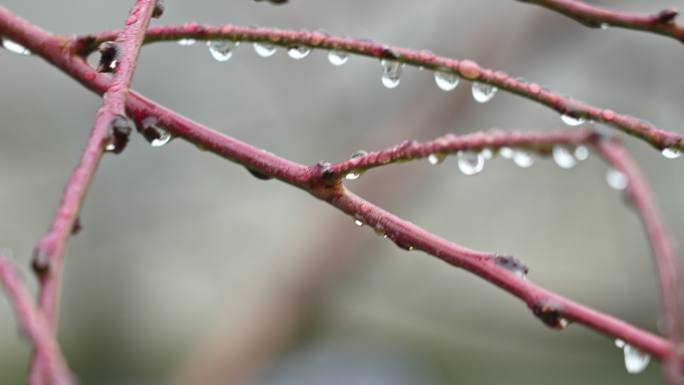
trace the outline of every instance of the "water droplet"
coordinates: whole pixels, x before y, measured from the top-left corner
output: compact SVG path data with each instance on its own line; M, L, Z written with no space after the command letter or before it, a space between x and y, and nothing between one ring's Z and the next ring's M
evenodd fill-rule
M493 159L494 155L494 152L489 148L483 148L481 151L482 156L487 160Z
M402 73L403 64L399 62L390 60L383 60L381 63L384 68L382 79L382 84L387 88L393 89L399 85Z
M585 119L584 119L580 117L571 117L573 116L563 114L561 117L562 122L569 126L577 126L582 124L585 123Z
M582 145L575 147L575 149L574 154L577 160L582 161L588 159L589 155L589 151L587 147Z
M528 271L528 267L521 261L513 256L509 256L497 255L495 258L495 262L498 266L503 268L511 272L520 278L526 279Z
M350 180L355 180L359 178L363 172L363 170L353 170L351 171L345 175L345 179ZM368 154L365 150L359 150L354 153L351 156L352 159L364 156Z
M606 174L606 181L610 187L616 190L624 190L628 184L628 180L626 175L622 172L616 169L610 168Z
M498 152L501 157L505 159L512 159L515 153L511 148L507 147L503 147L499 149L499 152Z
M177 43L182 46L191 46L195 44L196 44L196 39L190 38L184 38L179 40L178 39Z
M214 40L212 41L207 41L207 45L209 49L210 53L214 59L220 62L224 62L229 60L232 56L233 51L239 44L239 42L234 42L230 40Z
M340 66L344 64L348 61L349 58L347 53L343 51L335 50L331 50L328 54L328 59L331 64L335 66Z
M459 83L460 77L456 74L439 71L434 72L434 78L435 82L440 89L444 91L451 91L456 88Z
M623 350L625 367L628 373L633 374L637 374L641 372L648 366L651 357L648 353L644 352L637 348L630 345L619 339L615 339L615 346Z
M150 141L150 145L153 147L160 147L166 144L172 139L172 135L167 131L161 128L157 127L157 132L159 133L159 137Z
M682 155L681 151L677 148L673 147L669 147L662 150L662 155L666 158L670 159L674 159L678 158Z
M1 38L0 42L3 48L10 52L11 52L22 55L30 55L31 53L30 51L21 45L11 40L5 38Z
M435 154L430 154L428 157L428 162L432 165L438 165L442 163L445 158L445 155L440 153L433 153Z
M105 147L105 151L109 152L113 152L116 148L116 147L115 143L111 142L108 142Z
M152 147L160 147L168 143L172 139L172 135L167 131L162 128L157 126L158 121L156 117L151 116L136 122L138 131L142 134Z
M267 43L265 43L255 42L253 46L256 53L261 57L267 58L268 57L273 56L276 52L276 47L271 44Z
M599 26L600 29L604 29L604 30L609 28L611 26L607 23L601 23Z
M363 226L363 222L361 220L357 219L354 222L356 226L360 227Z
M568 169L572 168L577 164L577 160L572 152L563 146L557 145L552 148L552 155L555 162L560 168Z
M485 103L489 101L494 97L498 90L498 88L494 86L488 84L477 82L472 82L472 93L473 97L477 102L481 103Z
M516 151L515 151L512 157L513 162L518 166L522 168L528 168L532 166L534 162L534 158L528 153L524 151L520 150Z
M300 60L306 57L310 54L311 50L311 48L306 46L296 46L288 49L288 56L296 60Z
M483 170L485 162L484 156L480 153L475 152L471 151L458 151L457 156L458 168L463 174L468 176L477 174Z

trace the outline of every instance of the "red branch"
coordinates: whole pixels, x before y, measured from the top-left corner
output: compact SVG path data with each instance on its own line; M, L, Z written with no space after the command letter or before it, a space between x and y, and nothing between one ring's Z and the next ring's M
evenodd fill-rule
M588 4L580 1L572 0L520 0L518 1L536 4L562 14L592 28L604 28L612 26L635 30L645 31L670 37L684 43L684 25L676 23L675 19L678 15L678 11L674 9L665 9L659 12L652 14L641 14L617 11Z
M619 338L661 359L669 358L673 349L673 344L662 338L611 316L586 307L540 287L508 268L525 268L514 258L469 249L443 239L368 202L348 191L341 185L339 177L347 170L358 168L361 164L348 161L332 166L322 164L309 167L286 160L198 124L131 91L126 103L128 115L137 120L150 116L157 117L160 125L173 134L248 168L254 172L286 182L304 190L366 224L404 249L421 250L450 264L464 269L496 285L524 301L537 316L548 325L557 328L564 328L566 320L578 323L615 338ZM51 35L28 23L0 6L0 33L18 42L57 67L90 89L100 94L106 91L110 81L106 76L96 73L79 57L75 56L68 40ZM485 143L493 145L520 145L542 151L554 142L564 144L578 143L584 140L590 143L597 138L583 130L575 133L529 134L515 134L471 135L468 139L446 138L446 143L428 142L421 146L413 143L375 154L384 154L392 161L407 157L423 156L437 150L452 151L457 149L456 144L465 148L477 148ZM373 43L360 42L321 35L326 48L335 48L329 44L349 43L348 50L358 50L372 56L385 54L372 51L380 46ZM469 78L490 79L490 71L481 69L468 62L442 62L434 56L419 54L430 59L428 67L435 68L443 64L455 71L469 71L476 67L480 75ZM644 206L647 227L654 226L650 219L657 218L651 202ZM400 50L396 53L404 60L415 64L420 63L414 53ZM666 143L676 135L659 131L651 139L663 137ZM640 194L643 200L650 201L650 194L640 190L632 190L631 194ZM616 163L623 170L627 170L625 158L619 157ZM362 167L374 166L373 156L369 156ZM506 85L512 82L512 89L526 83L505 80ZM314 36L309 34L291 33L295 36ZM330 168L337 171L331 180ZM546 139L545 135L550 135L553 140ZM655 226L657 232L665 231ZM269 37L266 33L261 39Z
M36 355L42 359L48 384L57 385L69 385L73 383L72 378L51 328L43 314L36 307L27 289L23 285L13 264L5 255L0 255L0 283L4 289L8 298L14 309L21 327L28 337L35 351Z
M457 60L439 56L427 51L416 51L397 47L393 47L370 41L330 35L318 32L293 31L276 29L238 26L233 25L211 26L187 23L179 26L163 26L151 28L147 33L145 42L169 41L187 38L207 40L227 39L237 41L262 42L285 47L304 46L315 48L340 51L382 59L394 60L407 64L438 71L453 73L470 80L492 85L498 88L529 99L551 108L561 114L593 121L599 121L642 139L659 149L671 147L684 150L684 138L681 134L662 130L649 123L627 115L619 114L614 111L593 106L580 101L574 100L546 89L535 83L530 83L508 75L502 72L484 68L471 60ZM80 55L86 55L97 47L100 43L114 39L118 31L105 31L97 34L74 38L74 50Z

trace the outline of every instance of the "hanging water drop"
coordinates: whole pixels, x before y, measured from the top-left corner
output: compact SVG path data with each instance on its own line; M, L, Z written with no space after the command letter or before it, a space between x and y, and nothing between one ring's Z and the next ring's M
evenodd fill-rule
M589 151L587 147L582 145L575 147L574 156L575 156L577 160L582 161L588 159L589 155Z
M650 361L650 356L648 353L641 351L641 350L626 343L620 339L615 339L615 346L623 350L625 367L628 373L633 374L637 374L643 371L648 365Z
M156 117L151 116L136 122L137 129L145 138L149 142L152 147L160 147L166 144L173 138L171 134L167 131L161 127L157 126L158 121Z
M600 23L599 26L600 29L604 29L604 30L609 28L611 26L607 23Z
M172 135L167 131L161 128L157 127L157 132L159 133L159 137L150 141L150 145L153 147L160 147L166 144L172 139Z
M474 99L480 103L485 103L489 101L494 97L498 90L498 88L494 86L488 84L477 82L473 82L471 91Z
M673 147L667 147L669 148L664 148L661 152L664 157L668 159L674 159L679 158L682 154L681 150L677 148Z
M477 174L483 170L485 162L484 156L480 153L475 152L471 151L458 151L457 156L458 168L463 174L468 176Z
M311 50L311 48L306 46L296 46L288 49L288 56L296 60L300 60L306 57L310 54Z
M626 175L622 172L616 169L610 168L606 174L606 181L610 187L616 190L624 190L628 184L628 180Z
M359 178L363 172L363 170L353 170L351 171L345 175L345 179L348 180L355 180ZM365 150L359 150L357 151L351 155L351 159L352 159L364 156L368 154Z
M515 151L512 157L513 162L518 166L522 168L528 168L532 166L534 162L534 158L528 153L524 151L520 150L516 151Z
M361 220L357 219L354 222L356 226L360 227L363 226L363 222Z
M572 152L565 147L560 145L555 145L552 150L552 155L555 162L560 168L568 169L572 168L577 164L577 160Z
M494 156L494 152L489 148L483 148L481 151L481 155L483 156L485 160L489 160L493 159Z
M577 126L582 124L585 123L586 119L579 117L574 117L569 115L563 114L561 117L562 122L569 126Z
M7 51L21 55L30 55L31 53L30 51L23 46L11 40L4 38L0 38L0 43L4 49L8 50Z
M383 65L384 69L382 79L382 84L387 88L393 89L399 85L402 73L403 64L399 62L391 60L382 60L381 64Z
M456 74L439 71L434 72L434 78L435 82L440 89L444 91L451 91L456 88L459 83L460 78Z
M195 44L196 44L196 39L190 38L184 38L177 41L178 45L185 46L191 46Z
M328 60L332 65L336 66L340 66L344 64L348 61L348 55L346 52L337 50L331 50L328 54Z
M440 153L433 153L428 156L428 162L432 165L438 165L442 163L445 158L445 155Z
M255 52L261 57L267 58L268 57L273 56L276 52L276 47L272 45L273 44L256 42L253 45Z
M207 41L207 45L209 49L210 53L214 59L220 62L224 62L229 60L232 56L233 51L239 44L239 42L235 42L228 40L214 40L212 41Z
M514 157L515 151L508 147L501 147L498 152L501 157L505 159L510 159Z

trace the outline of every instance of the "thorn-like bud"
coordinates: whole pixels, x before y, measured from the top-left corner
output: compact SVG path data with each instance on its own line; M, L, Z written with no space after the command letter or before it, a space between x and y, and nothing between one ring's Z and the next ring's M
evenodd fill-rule
M670 23L674 21L674 20L679 14L678 10L677 10L673 8L669 8L661 11L656 15L656 18L657 22L662 23Z
M155 6L154 8L151 16L154 18L160 18L163 14L165 10L165 5L164 0L156 0Z
M49 254L40 244L34 248L33 252L33 256L31 265L34 272L39 277L44 275L48 273L51 267L50 259Z
M113 153L118 154L124 150L129 140L130 134L132 130L126 117L122 115L117 115L111 120L109 128L108 127L106 150Z
M80 217L77 217L74 222L72 226L71 234L74 235L78 234L81 230L82 229Z
M109 73L113 72L116 67L117 62L118 58L119 60L120 50L118 46L115 42L108 41L110 42L104 42L97 48L101 55L100 60L98 66L96 70L102 73Z

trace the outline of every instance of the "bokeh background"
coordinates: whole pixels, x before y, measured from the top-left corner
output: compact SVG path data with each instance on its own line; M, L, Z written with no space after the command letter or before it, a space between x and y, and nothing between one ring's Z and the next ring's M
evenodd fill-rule
M71 241L66 260L60 339L70 363L83 384L355 384L647 384L659 381L659 364L653 363L642 375L628 375L613 341L575 325L560 333L543 327L517 299L475 277L421 253L402 251L332 208L280 182L255 180L242 168L177 139L163 148L152 148L137 134L122 156L105 156L82 212L83 231ZM449 94L437 89L429 72L406 67L400 86L390 91L380 84L381 68L375 60L353 56L343 67L332 67L320 50L301 61L292 60L281 50L270 59L260 58L244 43L227 63L214 62L203 43L188 47L165 43L144 47L133 88L151 98L224 133L301 163L344 160L357 149L380 149L407 139L426 140L447 133L463 133L494 128L540 130L563 128L556 112L503 92L482 106L471 99L468 81ZM473 177L462 176L451 158L437 168L419 161L370 171L347 185L371 201L435 233L472 248L514 254L530 266L530 280L655 332L659 304L649 250L637 216L605 182L606 166L594 156L568 172L541 158L530 169L520 169L502 158L488 162L483 173ZM166 1L166 14L155 25L190 21L316 29L464 58L532 80L564 94L644 118L663 128L681 132L684 112L683 46L675 41L653 35L614 29L591 30L550 11L510 0L340 1L293 0L283 8L251 1ZM28 268L32 246L45 230L57 206L64 183L77 160L101 100L41 60L0 51L0 247L11 249L33 291L37 285ZM70 35L120 27L132 1L51 0L2 0L2 5L51 31ZM679 244L684 244L684 159L669 160L636 139L625 137L625 143L646 172L666 221ZM22 384L29 354L6 300L0 301L0 384ZM651 11L672 5L684 7L682 0L600 2L626 10Z

